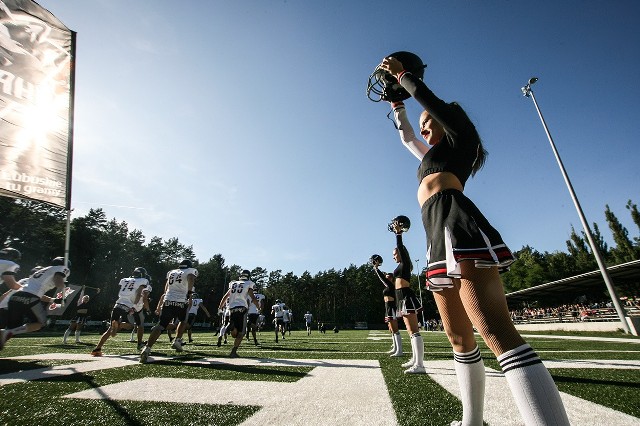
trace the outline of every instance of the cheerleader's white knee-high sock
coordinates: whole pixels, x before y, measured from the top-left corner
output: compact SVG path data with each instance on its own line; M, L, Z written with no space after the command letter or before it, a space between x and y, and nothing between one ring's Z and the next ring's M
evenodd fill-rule
M480 351L477 346L473 351L465 353L461 353L454 351L454 363L456 374L460 389L461 399L463 410L462 426L483 426L483 415L485 388L485 370Z
M499 355L497 359L506 378L521 415L526 425L563 426L569 426L568 418L558 390L550 374L538 356L527 343Z
M414 354L414 365L421 367L424 367L424 343L423 338L420 333L414 333L411 337L411 342L412 350Z

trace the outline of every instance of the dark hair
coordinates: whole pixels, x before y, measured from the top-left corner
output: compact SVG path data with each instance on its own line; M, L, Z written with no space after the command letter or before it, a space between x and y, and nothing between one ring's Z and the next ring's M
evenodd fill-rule
M458 109L463 116L469 121L470 127L472 131L472 135L475 136L478 142L476 157L472 165L472 169L471 176L475 176L476 173L484 166L488 153L484 146L475 126L468 116L465 110L456 102L452 102L450 105Z

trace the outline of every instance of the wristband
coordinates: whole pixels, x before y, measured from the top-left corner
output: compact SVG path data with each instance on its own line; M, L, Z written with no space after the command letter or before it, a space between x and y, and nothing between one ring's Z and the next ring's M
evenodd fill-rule
M403 101L399 101L395 102L392 102L391 105L394 110L397 108L403 107L405 106Z
M402 70L399 74L398 72L396 79L397 77L397 79L399 83L403 75L407 72L406 70Z

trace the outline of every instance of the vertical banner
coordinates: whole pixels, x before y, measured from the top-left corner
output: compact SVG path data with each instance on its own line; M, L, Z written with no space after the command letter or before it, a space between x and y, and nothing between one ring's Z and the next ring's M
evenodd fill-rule
M73 124L73 99L75 34L47 10L31 0L0 0L0 195L21 198L29 198L70 209L70 194Z

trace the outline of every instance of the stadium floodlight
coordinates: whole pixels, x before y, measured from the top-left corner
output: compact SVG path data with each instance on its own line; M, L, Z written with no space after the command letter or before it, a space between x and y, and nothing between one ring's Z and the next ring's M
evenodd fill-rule
M585 233L602 275L604 281L624 330L628 334L632 334L625 316L624 310L618 297L607 270L600 252L597 246L582 209L561 159L534 95L531 86L538 81L538 78L532 77L525 86L521 88L523 95L532 99L549 141L557 162L577 211Z

